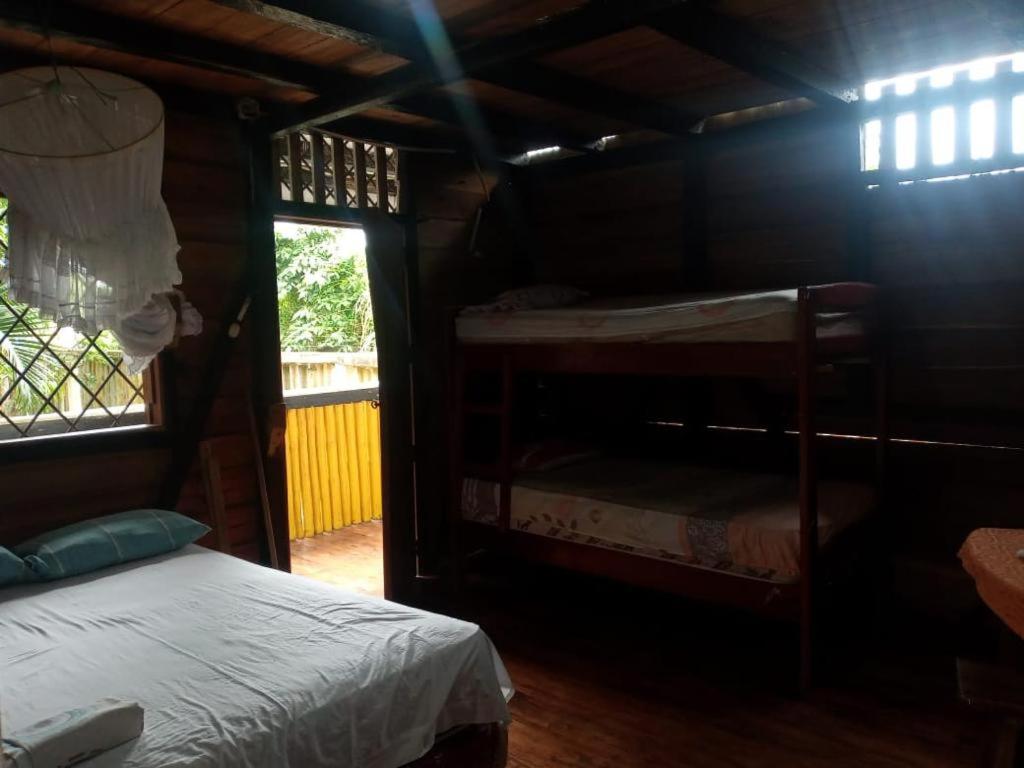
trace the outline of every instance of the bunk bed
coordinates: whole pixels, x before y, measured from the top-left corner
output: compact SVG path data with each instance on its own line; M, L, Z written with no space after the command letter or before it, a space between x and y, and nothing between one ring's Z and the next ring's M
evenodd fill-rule
M879 483L887 438L885 407L885 360L877 330L878 296L876 287L866 283L838 283L778 291L585 301L570 306L500 311L462 311L455 319L451 384L453 529L459 555L482 547L506 549L542 562L706 600L734 605L800 623L800 687L810 685L813 653L814 600L820 582L819 567L845 532L868 518L879 503L879 494L858 485L819 482L815 392L818 375L846 364L872 366L874 374L873 412L877 420ZM799 465L795 478L659 462L611 460L587 455L547 471L518 471L514 444L515 378L520 374L608 374L659 377L734 377L796 380ZM497 421L497 461L484 465L467 459L464 440L468 417L484 415ZM467 393L469 379L485 371L499 379L496 402L482 402Z

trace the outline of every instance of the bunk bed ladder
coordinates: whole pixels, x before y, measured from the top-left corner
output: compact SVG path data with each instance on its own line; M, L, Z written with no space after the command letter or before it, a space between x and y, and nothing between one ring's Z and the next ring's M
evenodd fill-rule
M506 352L501 356L500 374L501 378L499 416L499 503L498 526L500 532L507 532L510 526L511 504L511 488L513 477L512 438L512 421L513 385L512 363L510 355Z
M801 288L798 295L797 384L798 388L799 438L800 595L799 683L801 692L806 692L811 687L813 667L814 613L816 571L818 546L818 495L816 421L815 407L816 349L816 304L813 293L806 288Z
M460 578L463 553L460 531L464 497L464 483L467 473L464 446L467 417L471 414L483 414L498 418L498 457L494 467L482 466L471 467L479 475L488 475L488 469L498 482L498 505L497 528L500 532L507 532L510 526L512 484L514 472L512 421L514 396L513 387L513 367L511 355L505 352L501 355L497 372L500 376L498 403L472 404L466 402L470 370L476 368L467 364L464 352L456 346L449 393L453 427L449 439L452 508L450 542L452 548L456 583Z

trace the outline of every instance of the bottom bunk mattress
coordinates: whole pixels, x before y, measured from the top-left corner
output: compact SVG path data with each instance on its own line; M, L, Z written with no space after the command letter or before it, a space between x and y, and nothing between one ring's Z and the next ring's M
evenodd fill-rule
M507 674L487 636L475 625L389 602L347 593L332 587L191 545L177 552L54 582L0 589L0 689L4 734L10 737L37 721L109 697L137 702L144 708L145 727L140 738L80 765L84 768L166 768L173 766L242 766L274 768L397 768L423 756L439 735L461 726L508 722L506 699L512 693Z
M791 582L799 577L800 533L796 478L666 462L598 458L546 471L522 473L512 485L510 528L517 531L633 553L770 581ZM874 500L871 488L851 483L825 482L819 483L819 543L824 546L843 530L868 513ZM499 483L467 477L463 485L462 514L466 520L492 525L498 523Z

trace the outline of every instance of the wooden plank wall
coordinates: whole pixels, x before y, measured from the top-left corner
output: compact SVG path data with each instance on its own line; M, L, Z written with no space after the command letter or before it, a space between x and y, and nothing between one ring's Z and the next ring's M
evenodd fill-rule
M403 182L411 187L407 213L416 216L419 260L420 301L419 358L423 363L420 383L423 391L415 396L422 434L417 435L419 471L423 483L418 499L421 568L429 572L439 567L446 527L445 513L449 489L446 451L436 447L448 445L447 393L453 309L462 305L480 302L509 285L517 285L528 279L529 266L520 250L511 245L517 237L509 232L508 217L516 215L503 213L503 194L497 173L481 172L471 160L450 154L407 154ZM480 227L476 227L477 213L483 210ZM479 233L474 243L474 227Z
M205 318L203 335L185 339L167 357L173 375L173 400L166 404L172 419L184 419L192 408L215 334L220 333L228 299L240 277L247 254L248 161L237 122L228 117L216 118L171 110L167 114L164 195L181 244L179 259L185 293ZM127 452L94 451L49 461L17 461L0 468L0 485L5 491L0 510L5 544L17 542L23 532L37 531L44 519L47 527L101 514L154 505L168 465L169 448L160 446ZM221 464L231 543L236 554L254 560L262 559L265 550L245 402L252 375L251 340L245 330L236 347L206 429ZM186 485L178 509L208 523L209 517L201 478L195 466Z
M858 224L850 182L849 127L820 126L722 147L709 156L707 178L707 271L710 289L760 289L851 279L858 233L870 260L869 278L885 286L892 314L888 327L894 353L892 402L895 434L903 438L1024 448L1024 242L1024 174L898 187L866 193L865 219ZM537 278L578 285L602 295L632 291L652 293L691 288L679 279L689 258L681 211L688 204L681 161L670 161L574 175L534 172L528 199L539 239L533 261ZM893 455L894 507L900 508L907 546L951 557L966 530L985 524L1024 524L1024 452L903 443ZM739 384L724 382L716 385L712 422L749 424L759 415ZM850 419L850 388L832 390L830 428L857 433L870 429L862 411ZM787 408L782 387L775 387L773 407Z
M681 286L683 241L684 169L681 158L661 164L611 170L579 176L554 176L539 184L531 184L523 199L529 206L535 248L531 254L537 281L581 286L596 293L651 292L678 290Z

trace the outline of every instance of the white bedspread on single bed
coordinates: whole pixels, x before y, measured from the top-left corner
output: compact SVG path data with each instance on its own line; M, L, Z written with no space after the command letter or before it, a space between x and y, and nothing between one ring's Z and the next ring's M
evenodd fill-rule
M675 343L686 342L767 342L790 341L796 336L797 289L760 292L689 294L598 299L554 309L532 309L502 312L465 312L456 319L457 337L465 343L524 343L617 342ZM818 335L822 338L863 334L862 321L854 315L819 315Z
M171 768L175 766L263 766L267 768L394 768L417 758L431 748L436 735L459 725L507 721L511 683L487 636L475 625L380 600L353 595L314 581L267 569L192 545L173 554L50 584L0 590L0 706L4 734L53 714L109 696L137 701L145 708L145 728L141 739L88 763L89 768Z

